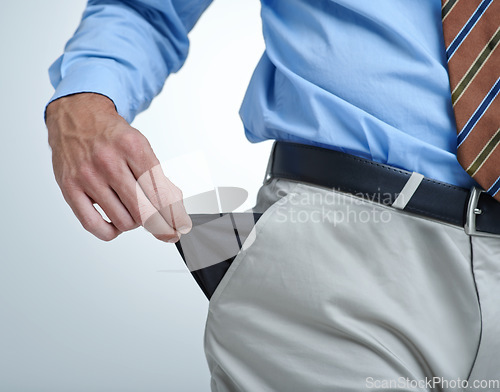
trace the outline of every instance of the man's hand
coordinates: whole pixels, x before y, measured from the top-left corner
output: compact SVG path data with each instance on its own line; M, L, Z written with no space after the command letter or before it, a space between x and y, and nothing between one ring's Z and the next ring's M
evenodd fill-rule
M184 208L182 201L182 193L163 173L156 157L147 139L137 130L133 128L116 112L113 102L105 96L91 93L83 93L61 98L49 104L46 113L46 121L52 153L53 167L56 180L62 191L63 195L84 228L102 240L108 241L113 239L121 233L142 225L161 241L174 242L180 238L180 234L188 232L191 227L191 221ZM112 222L106 222L94 207L94 203L99 205Z

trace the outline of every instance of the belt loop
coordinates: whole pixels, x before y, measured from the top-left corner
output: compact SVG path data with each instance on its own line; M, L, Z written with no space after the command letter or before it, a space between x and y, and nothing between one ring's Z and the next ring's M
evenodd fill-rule
M271 150L265 175L263 182L264 185L271 177L270 175L272 168L272 167L274 160L274 155L278 141L276 140L275 140L271 149Z
M418 188L424 177L421 173L412 172L411 176L407 181L403 188L396 199L392 205L392 207L403 210L411 199Z

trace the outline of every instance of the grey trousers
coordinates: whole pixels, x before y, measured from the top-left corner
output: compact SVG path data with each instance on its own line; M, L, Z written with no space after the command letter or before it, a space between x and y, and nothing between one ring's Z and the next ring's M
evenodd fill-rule
M403 212L393 208L327 189L280 179L272 179L261 188L255 209L265 212L218 287L210 302L205 337L205 351L211 373L212 392L246 391L251 392L281 391L296 392L387 390L396 391L425 391L500 390L500 239L467 236L462 228Z

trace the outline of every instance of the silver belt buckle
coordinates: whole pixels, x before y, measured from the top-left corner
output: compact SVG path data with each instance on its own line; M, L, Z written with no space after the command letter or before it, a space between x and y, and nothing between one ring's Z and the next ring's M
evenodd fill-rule
M486 193L485 191L477 187L472 187L471 192L468 204L466 216L466 222L464 228L466 234L470 236L475 236L496 238L500 238L500 235L491 233L478 231L476 227L476 219L477 215L481 215L483 213L478 206L479 199L482 193Z

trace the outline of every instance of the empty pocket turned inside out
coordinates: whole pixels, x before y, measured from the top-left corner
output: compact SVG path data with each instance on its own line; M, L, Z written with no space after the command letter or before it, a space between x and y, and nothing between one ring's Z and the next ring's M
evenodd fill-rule
M178 250L192 275L209 300L245 242L251 234L256 223L262 214L250 212L242 213L208 214L194 214L190 215L193 225L192 230L187 234L183 235L176 245Z

